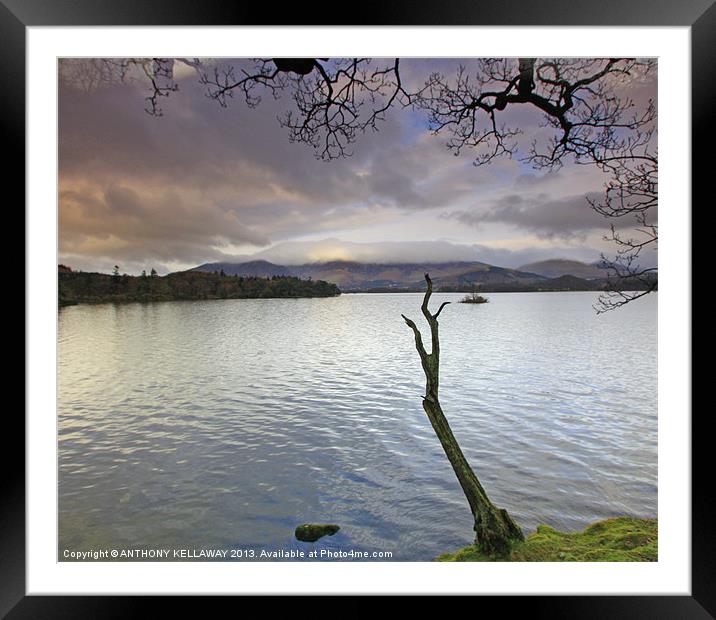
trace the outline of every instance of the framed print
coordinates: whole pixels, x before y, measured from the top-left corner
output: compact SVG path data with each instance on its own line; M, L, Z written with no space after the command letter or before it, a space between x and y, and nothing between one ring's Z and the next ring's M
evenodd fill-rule
M133 614L169 603L147 595L480 594L494 606L515 605L537 615L669 617L713 617L712 543L700 415L691 412L691 185L702 188L710 155L690 156L712 138L712 43L716 12L711 3L539 6L528 3L477 8L468 4L366 7L363 25L334 26L332 13L289 10L270 26L254 7L116 4L4 1L0 7L5 50L3 120L8 149L19 155L9 163L26 205L27 406L24 430L26 477L10 464L4 489L2 610L10 617Z

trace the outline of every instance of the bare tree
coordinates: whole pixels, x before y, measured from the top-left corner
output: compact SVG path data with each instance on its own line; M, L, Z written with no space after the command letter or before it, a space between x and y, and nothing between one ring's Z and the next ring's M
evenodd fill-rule
M439 378L440 350L438 317L448 302L443 302L434 314L429 311L429 303L432 292L432 281L426 272L425 277L427 288L421 308L422 313L429 325L431 337L431 352L427 352L424 346L421 333L413 320L401 315L414 334L415 343L426 379L426 388L422 403L428 418L456 475L469 504L474 519L475 545L486 554L503 556L509 553L511 542L524 540L523 532L506 511L495 506L490 500L464 455L456 439L442 410L439 400Z

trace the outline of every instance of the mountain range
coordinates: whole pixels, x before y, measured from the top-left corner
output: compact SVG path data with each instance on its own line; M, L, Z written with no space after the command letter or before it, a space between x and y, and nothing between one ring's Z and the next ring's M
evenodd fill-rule
M569 275L589 280L608 277L609 271L606 265L601 261L593 263L584 263L576 260L558 259L549 259L530 263L519 267L519 270L537 274L549 278L554 278Z
M207 263L196 267L191 271L216 272L247 277L295 276L303 279L322 280L336 284L343 292L378 290L418 290L424 287L424 273L429 272L437 288L447 290L470 290L474 288L498 290L524 290L537 288L541 290L579 290L602 289L608 272L600 265L560 259L531 263L519 269L504 268L476 261L454 261L434 263L369 263L339 260L292 265L278 265L265 260L256 260L236 263L230 262Z

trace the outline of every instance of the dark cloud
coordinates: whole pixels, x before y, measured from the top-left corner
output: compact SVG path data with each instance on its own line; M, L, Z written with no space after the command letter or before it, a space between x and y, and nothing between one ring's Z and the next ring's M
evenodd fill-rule
M485 209L459 210L445 215L472 226L481 226L487 223L502 223L533 232L543 238L556 238L569 239L575 237L582 237L595 230L602 230L606 228L604 217L592 209L587 199L599 200L603 195L595 191L587 194L577 194L561 198L553 198L544 193L530 194L508 194L493 202L491 206Z

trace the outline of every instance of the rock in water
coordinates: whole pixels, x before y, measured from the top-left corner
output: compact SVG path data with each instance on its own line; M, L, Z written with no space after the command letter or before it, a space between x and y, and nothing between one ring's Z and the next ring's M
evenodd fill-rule
M297 527L295 531L295 536L298 540L306 542L314 542L326 535L332 536L340 530L340 526L333 524L302 524Z

